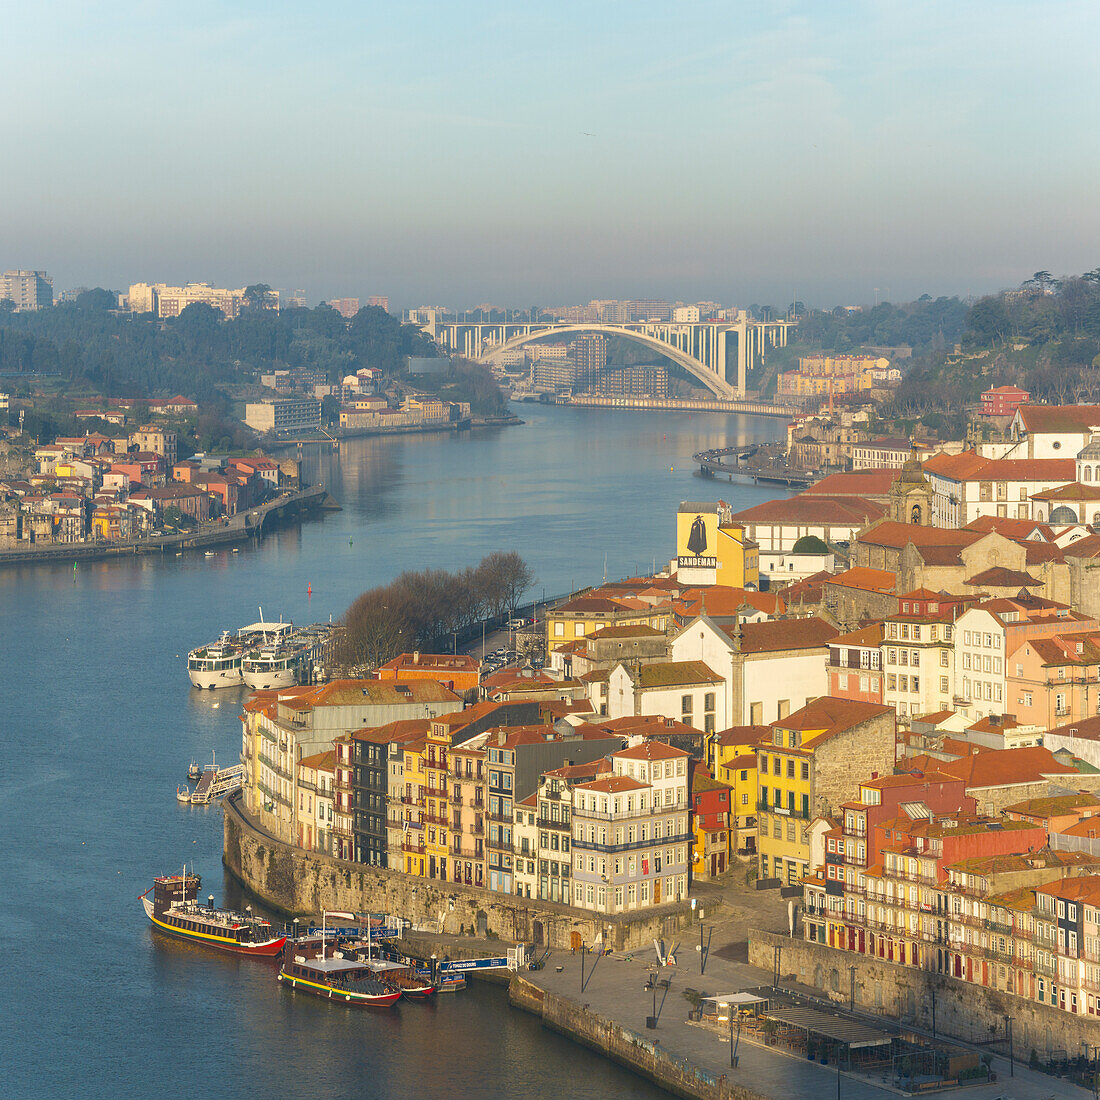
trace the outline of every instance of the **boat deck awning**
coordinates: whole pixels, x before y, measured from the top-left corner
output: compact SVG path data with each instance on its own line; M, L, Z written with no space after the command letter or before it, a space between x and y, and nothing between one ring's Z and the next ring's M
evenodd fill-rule
M892 1038L881 1031L855 1021L836 1015L828 1014L811 1008L790 1006L768 1011L765 1016L779 1023L798 1028L816 1036L844 1044L851 1049L856 1049L891 1045Z

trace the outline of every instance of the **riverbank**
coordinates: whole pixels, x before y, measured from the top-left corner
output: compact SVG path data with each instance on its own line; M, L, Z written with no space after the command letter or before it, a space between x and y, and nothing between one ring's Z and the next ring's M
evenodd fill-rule
M663 411L675 411L736 413L777 418L789 420L800 412L799 408L760 400L662 398L623 396L604 396L584 394L568 397L557 397L546 403L579 408L593 408L640 411L644 412Z
M284 521L299 518L317 510L339 509L337 504L330 502L325 488L321 485L283 495L277 499L230 517L225 524L169 535L113 542L34 544L25 548L0 550L0 566L85 561L132 557L145 554L181 553L237 544L261 538L264 530Z
M240 791L223 802L223 865L238 882L267 907L289 915L318 914L325 910L393 912L409 920L413 926L438 933L527 943L567 950L577 935L585 944L607 943L615 950L640 950L657 938L672 935L690 922L690 910L685 902L659 906L641 913L608 916L561 904L505 895L488 890L338 859L285 844L263 828L248 815Z

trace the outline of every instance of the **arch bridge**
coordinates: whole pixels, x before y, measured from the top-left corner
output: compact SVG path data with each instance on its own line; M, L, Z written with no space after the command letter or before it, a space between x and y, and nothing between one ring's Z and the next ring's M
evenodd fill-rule
M760 363L766 347L787 345L787 330L795 323L786 321L755 321L742 311L736 321L680 322L650 321L622 323L587 322L445 322L431 321L422 327L446 351L485 363L498 362L507 351L556 335L593 334L625 337L671 359L719 397L732 400L745 397L747 371Z

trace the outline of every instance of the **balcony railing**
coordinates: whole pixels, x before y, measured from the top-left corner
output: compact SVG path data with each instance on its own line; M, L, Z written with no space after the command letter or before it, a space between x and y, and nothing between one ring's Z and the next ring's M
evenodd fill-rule
M402 851L406 853L413 854L422 855L426 853L426 848L424 844L415 844L407 841L402 843Z
M570 827L570 820L563 821L550 819L539 817L537 820L537 824L540 829L547 829L569 831Z

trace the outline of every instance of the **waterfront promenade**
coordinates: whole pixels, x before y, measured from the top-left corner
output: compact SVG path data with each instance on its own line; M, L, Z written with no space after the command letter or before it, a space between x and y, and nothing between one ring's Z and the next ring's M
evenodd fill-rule
M327 494L322 484L294 492L286 493L267 503L239 512L222 523L203 526L189 532L129 540L38 544L0 551L0 566L30 564L85 561L210 549L214 547L241 543L261 536L265 527L284 519L324 505Z
M719 956L714 945L702 976L699 971L699 954L689 935L679 948L678 966L662 969L659 977L671 980L656 1029L646 1029L646 1018L653 1013L653 992L645 986L655 967L655 950L583 958L586 986L581 992L581 956L555 950L542 971L521 973L520 977L543 991L560 996L634 1032L676 1059L685 1059L713 1078L726 1074L730 1084L766 1097L785 1098L839 1095L847 1100L878 1100L911 1094L842 1072L839 1080L835 1066L825 1066L747 1040L743 1033L737 1046L738 1068L730 1070L729 1037L687 1019L691 1005L684 992L716 994L771 986L772 974L747 964ZM1012 1077L1005 1057L993 1056L997 1082L935 1091L934 1095L957 1100L965 1096L974 1100L1045 1100L1053 1097L1085 1100L1093 1094L1017 1063ZM876 1021L857 1014L854 1018L834 1006L829 1011L874 1026ZM657 990L657 1004L660 1009L663 990Z

